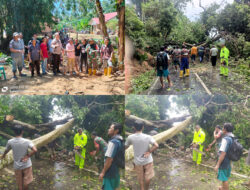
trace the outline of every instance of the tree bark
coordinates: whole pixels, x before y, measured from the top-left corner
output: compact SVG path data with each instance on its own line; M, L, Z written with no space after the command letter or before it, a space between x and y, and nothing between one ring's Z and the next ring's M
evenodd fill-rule
M42 147L53 141L57 138L59 137L72 127L73 127L74 119L71 119L71 120L62 126L45 135L40 137L33 140L32 141L34 145L38 148ZM0 169L4 168L5 167L9 164L13 162L13 155L11 150L6 156L7 157L3 160L0 160Z
M8 121L6 116L6 120L4 121L4 125L8 125L9 127L13 127L15 125L21 125L26 129L30 131L35 131L40 132L46 130L53 130L53 126L54 127L57 125L63 124L69 120L70 119L71 119L70 117L63 119L47 123L41 124L30 124L17 120L12 120Z
M171 127L174 122L179 122L185 120L188 115L179 117L173 118L167 120L151 121L143 119L133 115L128 115L130 116L126 116L125 123L128 126L134 126L134 123L137 121L143 122L144 126L144 130L147 132L148 132L156 128L162 128L166 129Z
M103 11L100 0L96 0L96 8L99 16L99 20L101 27L101 29L103 33L104 37L109 37L107 30L107 27L105 21L105 17L103 13Z
M125 47L125 0L118 0L117 9L118 16L119 20L118 24L119 28L118 32L119 44L119 59L118 57L119 66L120 70L124 70L124 65Z
M156 141L157 143L161 143L171 138L186 128L191 122L192 118L191 116L186 119L186 120L175 126L165 131L154 136L153 137ZM134 156L134 154L133 147L131 146L126 150L125 154L125 158L127 162L128 161L131 160Z

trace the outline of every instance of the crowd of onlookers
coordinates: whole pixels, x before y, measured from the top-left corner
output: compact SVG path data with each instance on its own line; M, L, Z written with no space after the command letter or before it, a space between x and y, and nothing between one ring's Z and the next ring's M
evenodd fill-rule
M114 50L112 46L109 37L104 39L103 43L97 42L93 39L84 39L80 40L71 38L69 38L67 34L62 37L61 33L57 32L53 36L50 34L45 36L44 35L40 41L35 33L30 41L29 41L27 46L25 46L22 33L15 32L13 35L13 39L10 42L9 47L11 52L12 62L12 69L15 80L17 77L16 72L19 71L19 77L25 77L26 75L22 73L23 68L25 68L25 52L27 52L27 59L29 63L29 68L31 72L31 77L34 77L35 69L38 76L46 75L49 72L50 68L55 76L59 73L65 74L69 73L71 75L77 75L81 72L90 75L96 75L97 69L102 68L105 76L111 76L112 68L112 61L114 54ZM66 57L67 60L62 60ZM40 67L42 71L40 73Z

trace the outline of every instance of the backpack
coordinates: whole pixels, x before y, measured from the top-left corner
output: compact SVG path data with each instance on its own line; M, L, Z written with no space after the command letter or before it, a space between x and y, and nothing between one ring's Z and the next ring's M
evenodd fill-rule
M157 67L160 68L158 67L162 67L166 66L166 61L165 63L164 54L166 53L163 52L161 52L157 54Z
M229 160L233 161L237 161L240 160L241 157L243 153L243 147L235 137L230 137L232 138L232 142L227 152L227 157L228 155Z
M117 153L114 158L115 164L120 168L125 169L125 145L124 140L118 139L115 140L120 141L120 145L121 145Z

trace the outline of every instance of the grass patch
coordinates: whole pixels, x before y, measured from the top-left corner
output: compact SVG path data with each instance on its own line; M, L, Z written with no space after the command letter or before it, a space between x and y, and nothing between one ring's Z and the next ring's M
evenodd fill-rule
M140 75L133 79L132 80L132 89L133 87L132 93L134 94L138 94L148 89L151 85L151 83L154 78L155 74L155 70L152 69L151 71L148 71Z

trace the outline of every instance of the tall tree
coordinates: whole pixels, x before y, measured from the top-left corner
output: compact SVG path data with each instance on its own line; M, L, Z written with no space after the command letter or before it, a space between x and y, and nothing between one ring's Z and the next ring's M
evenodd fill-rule
M107 30L106 22L105 21L105 17L103 13L103 11L100 0L96 0L96 8L99 16L99 20L101 27L102 32L104 36L105 37L109 37Z
M125 0L118 0L117 3L117 10L119 21L118 23L119 27L118 35L119 39L119 61L120 65L123 65L123 63L122 63L124 59L125 53Z

